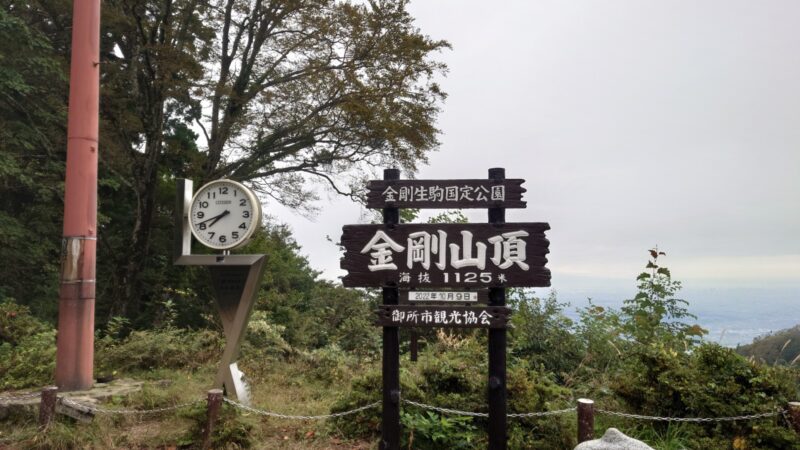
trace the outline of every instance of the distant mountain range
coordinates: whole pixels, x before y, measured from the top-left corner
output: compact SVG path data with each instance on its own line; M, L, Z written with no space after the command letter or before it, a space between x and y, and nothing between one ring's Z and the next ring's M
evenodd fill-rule
M796 365L800 366L800 324L791 328L768 334L757 338L750 344L738 346L736 350L741 354L747 357L752 357L770 364L779 364Z

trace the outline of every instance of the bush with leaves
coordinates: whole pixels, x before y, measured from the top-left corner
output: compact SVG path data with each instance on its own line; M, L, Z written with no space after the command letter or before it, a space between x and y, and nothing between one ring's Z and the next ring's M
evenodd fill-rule
M668 267L658 266L658 257L667 255L656 248L648 251L651 257L646 266L646 270L637 277L638 285L638 292L633 299L626 300L622 310L622 330L629 339L637 344L648 345L658 342L667 343L680 351L700 342L701 337L708 332L698 325L685 323L684 320L689 319L695 320L697 317L687 311L688 301L673 297L681 288L681 283L672 279Z
M0 389L16 389L35 386L40 386L51 383L55 367L56 339L56 333L53 328L31 315L29 308L17 304L10 299L4 299L0 305Z
M468 335L456 335L440 331L438 340L421 351L417 364L404 359L401 365L401 389L403 398L436 406L469 411L486 412L486 334L477 331ZM552 375L533 367L522 359L510 358L507 371L508 403L509 412L516 413L560 409L570 405L572 396L569 390L559 386ZM401 404L408 425L402 431L406 443L413 442L415 448L456 448L447 445L463 445L468 438L473 449L485 446L487 420L483 418L455 419L451 416L446 417L449 426L435 434L426 427L435 419L416 406ZM509 423L509 440L513 448L561 449L574 445L574 419L558 417L549 417L541 419L517 419ZM334 411L345 410L379 400L381 396L381 374L377 369L353 380L351 392L338 403ZM346 437L369 437L378 435L380 422L380 409L373 409L358 414L354 420L338 419L332 423ZM436 446L444 442L450 444Z
M531 296L525 290L513 289L508 292L508 303L514 310L511 321L514 327L510 330L509 353L515 357L524 359L534 366L540 366L545 370L554 373L559 381L563 383L580 364L584 353L583 345L573 332L574 324L562 311L566 304L559 303L554 292L544 299Z
M159 330L139 330L131 332L128 336L121 340L108 336L96 340L96 360L98 373L111 373L117 371L151 370L158 368L186 369L192 370L219 359L223 349L222 335L210 330L195 330L167 328Z

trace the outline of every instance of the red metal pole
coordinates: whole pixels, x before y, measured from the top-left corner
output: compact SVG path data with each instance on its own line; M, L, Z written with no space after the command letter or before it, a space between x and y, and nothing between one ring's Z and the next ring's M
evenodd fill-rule
M99 80L100 0L74 0L73 12L72 43L68 121L68 136L66 169L61 282L59 297L59 316L55 380L61 391L89 389L93 383L93 365L96 243Z

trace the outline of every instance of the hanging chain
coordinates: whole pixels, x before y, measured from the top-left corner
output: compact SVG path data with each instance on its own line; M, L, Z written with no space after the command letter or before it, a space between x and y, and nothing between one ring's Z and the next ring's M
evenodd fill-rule
M706 423L711 422L741 421L767 418L781 415L783 410L779 408L774 411L748 415L711 418L679 418L641 415L637 414L631 414L611 411L600 409L594 409L597 413L620 417L640 420L657 421L684 422Z
M66 398L59 399L63 404L84 409L93 413L108 414L136 415L139 414L152 414L176 410L204 402L206 400L197 400L189 402L166 407L158 408L147 410L123 409L108 409L82 403L76 402Z
M598 408L594 410L599 414L638 420L695 423L703 423L744 421L764 419L781 415L786 416L786 409L777 407L774 411L747 415L710 418L697 418L652 416L611 411ZM383 402L379 401L347 411L321 415L295 415L283 414L254 408L224 397L223 401L242 410L265 416L293 420L319 420L347 416L379 406ZM94 413L131 415L146 414L153 414L177 410L205 402L205 400L196 400L171 406L147 410L133 409L109 409L77 402L61 396L58 400L63 404ZM489 413L467 411L430 405L406 399L401 399L404 403L440 413L472 417L488 417ZM553 416L572 413L576 411L576 406L559 410L523 413L508 413L507 418L528 418ZM0 396L0 404L36 398L40 397L41 392L31 392L26 394L7 396Z
M409 400L403 398L403 402L425 409L436 411L441 413L465 416L474 417L489 417L488 413L472 412L448 408L439 407ZM511 413L507 414L507 417L512 418L521 418L542 417L551 416L570 413L576 411L576 407L575 407L558 410L538 412L520 413Z
M421 403L405 399L403 399L403 402L425 409L436 411L441 413L457 415L473 417L488 417L488 413L472 412L466 411L447 408L434 406Z
M577 411L577 407L572 407L559 410L545 411L541 412L519 413L513 413L507 414L507 417L512 418L542 417L559 415L571 413Z
M347 416L369 409L376 407L382 403L380 401L347 411L322 415L309 416L307 415L291 415L276 413L251 407L227 398L223 398L225 402L235 407L255 414L282 419L305 420L313 420L324 419Z
M37 398L41 396L41 392L33 392L31 393L8 396L4 396L0 397L0 403L4 403Z

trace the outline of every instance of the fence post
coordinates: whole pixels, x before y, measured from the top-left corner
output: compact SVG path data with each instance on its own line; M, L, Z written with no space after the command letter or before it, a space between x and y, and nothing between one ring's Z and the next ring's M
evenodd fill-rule
M580 443L594 439L594 404L593 400L580 398L582 399L578 399L577 413L578 421L578 442Z
M55 414L55 409L57 401L57 397L58 387L54 386L43 387L41 393L39 411L39 425L41 429L46 429L50 424Z
M800 435L800 402L789 402L787 408L788 413L791 424L796 432Z
M207 394L207 420L203 430L202 443L202 448L207 449L211 447L211 439L213 434L213 430L221 408L223 400L223 391L220 389L210 389Z

